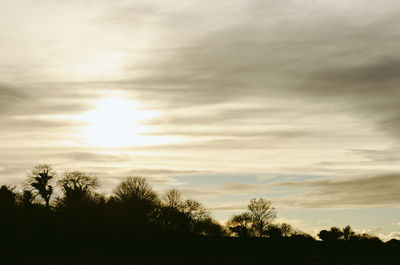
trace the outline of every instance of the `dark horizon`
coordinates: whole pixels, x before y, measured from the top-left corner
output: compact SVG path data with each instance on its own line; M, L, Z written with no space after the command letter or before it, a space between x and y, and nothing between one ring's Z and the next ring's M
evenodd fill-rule
M35 219L44 217L50 213L71 215L70 218L75 218L78 226L87 226L85 219L80 216L86 210L94 210L112 213L112 208L120 207L120 218L130 218L131 213L134 217L131 221L136 219L154 226L156 230L161 228L174 233L190 234L209 237L267 238L280 239L292 237L312 241L321 240L327 243L352 240L353 241L369 241L377 243L384 242L379 237L365 233L357 233L348 225L342 229L335 226L319 231L316 237L298 229L287 223L276 222L277 210L267 198L252 198L248 204L246 211L233 215L225 223L221 223L214 219L212 212L200 202L190 198L184 198L182 192L176 188L171 188L159 193L153 189L145 177L131 176L125 177L113 189L111 194L99 193L101 187L97 177L90 176L83 172L71 170L59 176L51 164L38 164L28 173L23 186L1 185L0 192L0 207L3 211L2 216L5 221L4 227L10 226L8 219L26 217L24 211L33 214L37 213L38 217L30 216ZM390 242L400 242L391 238ZM135 224L127 222L127 226ZM22 210L22 215L16 214ZM118 224L118 217L111 216L116 219ZM33 225L33 230L39 229Z
M339 264L346 262L394 264L399 261L400 240L392 239L385 243L377 237L366 234L358 234L349 226L342 228L333 227L319 232L319 240L285 223L276 223L276 211L271 202L264 198L251 199L245 212L235 215L223 226L213 219L211 213L199 201L183 198L179 189L170 189L161 194L156 193L143 177L127 177L114 188L112 195L108 196L97 192L98 180L79 171L71 171L58 178L53 168L47 164L38 164L27 177L23 191L17 192L14 187L4 185L0 187L0 226L4 228L0 242L0 260L7 261L11 256L12 264L47 264L45 260L49 260L58 264L77 264L83 262L96 265L102 258L108 260L106 264L121 264L119 259L126 259L132 264L136 264L138 258L148 260L149 264L159 264L157 257L165 257L175 264L183 257L194 258L200 254L201 258L190 263L201 264L205 262L213 264L235 263L239 261L248 264L258 264L263 260L262 264L284 264L296 262L298 264ZM62 192L61 196L55 196L54 191L57 185ZM221 263L220 258L226 259Z

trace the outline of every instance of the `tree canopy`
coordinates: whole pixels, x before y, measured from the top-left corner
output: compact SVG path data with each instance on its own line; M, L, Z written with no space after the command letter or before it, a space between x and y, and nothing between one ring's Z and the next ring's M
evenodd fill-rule
M229 229L234 233L239 236L252 236L261 237L268 236L267 231L271 227L271 223L276 217L276 212L274 207L272 207L271 202L263 198L256 199L254 198L250 200L250 201L247 207L248 211L244 213L237 215L233 216L228 222Z
M34 167L34 168L28 176L27 183L28 188L29 188L36 192L36 195L39 195L45 202L46 207L49 208L50 202L51 197L53 193L53 189L52 183L54 179L55 179L57 175L51 165L47 164L40 164Z

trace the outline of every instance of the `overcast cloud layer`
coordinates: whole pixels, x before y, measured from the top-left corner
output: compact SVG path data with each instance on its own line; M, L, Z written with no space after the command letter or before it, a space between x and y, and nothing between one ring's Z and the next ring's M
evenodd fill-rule
M376 1L302 1L296 0L278 1L118 1L5 1L0 5L0 183L20 184L29 169L39 162L51 163L61 172L76 168L99 177L105 191L109 191L124 175L146 175L158 190L173 186L182 187L183 191L204 201L217 210L239 210L254 196L268 197L283 209L399 208L400 134L400 28L400 3L394 0ZM98 100L116 96L139 103L141 108L158 114L140 122L148 129L144 134L151 143L107 148L91 144L82 136L86 124L78 117L94 109ZM207 180L223 175L249 174L255 178L222 178L214 185ZM126 115L126 124L134 118ZM386 230L386 234L399 232Z

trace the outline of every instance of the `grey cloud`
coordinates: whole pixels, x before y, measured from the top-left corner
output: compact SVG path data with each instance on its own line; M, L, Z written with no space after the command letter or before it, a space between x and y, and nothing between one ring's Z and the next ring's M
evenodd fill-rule
M206 171L190 170L176 170L164 168L160 168L156 169L152 168L136 168L132 170L131 169L130 173L136 175L174 175L187 174L191 174L206 173Z
M235 203L237 204L233 204L217 205L211 206L211 210L216 211L242 211L246 210L247 206L247 204L245 203Z
M361 92L377 93L375 91L371 91L370 84L380 85L383 92L387 92L387 90L395 92L398 91L391 87L387 87L382 85L390 84L394 82L399 82L400 78L399 74L400 70L400 62L399 58L388 56L382 57L372 58L373 60L362 65L352 66L343 66L339 68L326 70L319 73L317 71L316 76L320 76L320 80L326 80L333 83L337 82L349 84L366 84L367 86L360 87L356 86L354 90ZM351 88L337 86L339 91L342 89L351 90Z
M239 191L241 192L246 191L248 192L261 189L267 187L267 185L263 185L246 183L223 183L219 185L219 187L220 189L226 191Z
M350 150L350 151L363 156L367 158L372 161L379 162L390 162L395 163L399 161L400 161L400 150L397 149L399 148L391 148L393 149L379 150L360 150L354 149L356 150Z
M324 73L318 72L310 76L310 80L315 80L304 84L304 91L309 95L323 95L330 98L326 98L323 100L332 100L344 102L351 106L350 113L354 113L363 119L368 120L376 124L376 127L396 137L400 137L400 129L399 124L400 116L400 112L398 108L400 104L400 90L397 88L400 84L400 79L396 75L400 70L400 64L398 60L394 59L388 59L382 60L378 58L376 62L372 61L360 66L342 66L341 69L325 69Z
M122 163L127 161L131 158L125 155L117 155L103 154L96 152L66 152L68 153L63 153L53 154L56 156L69 159L73 161L97 162L99 163L106 162L118 162Z
M274 194L282 195L281 191L272 190L270 185L266 184L245 183L233 182L225 182L227 183L222 183L212 187L208 186L194 187L183 187L179 189L186 195L201 198L213 196L215 197L218 196L223 199L225 195L226 196L239 195L254 196L254 193L258 194L259 193L268 193L269 195ZM221 203L222 207L224 207L227 205L225 203Z
M81 124L79 123L70 121L50 120L46 120L35 118L30 117L26 117L22 119L9 119L11 118L0 120L0 126L3 128L7 128L7 131L12 132L24 132L32 130L39 131L43 129L47 130L52 129L59 129L76 126Z
M272 185L276 187L301 188L309 190L302 195L296 195L280 200L280 203L284 204L290 207L329 208L338 208L342 207L346 208L359 207L399 207L400 195L400 176L397 174L381 175L337 180L339 179L324 179L301 181L278 182Z
M68 121L54 121L44 120L38 115L49 115L49 117L56 115L71 115L83 112L93 107L87 103L87 99L93 99L95 94L89 92L83 93L78 91L83 87L69 88L55 83L51 86L47 85L24 85L12 86L0 85L0 115L3 126L12 127L9 123L14 123L15 127L20 127L25 123L27 128L41 124L53 127L60 123L68 126ZM11 120L16 117L17 119Z
M214 196L221 195L221 192L217 190L208 189L204 188L181 188L182 193L185 197L189 197L194 198L207 196Z
M265 140L274 140L297 139L303 139L315 137L321 137L323 134L325 138L332 134L330 132L326 131L286 130L270 130L266 129L262 130L253 128L255 129L232 128L228 130L220 129L197 129L193 128L192 130L178 130L180 129L172 130L165 130L158 132L150 132L145 135L172 135L195 136L208 136L231 137L239 137L243 139L247 137L259 138L263 138Z
M22 91L19 87L15 87L3 84L0 84L0 113L13 108L19 103L30 98L27 94Z
M251 106L246 106L226 107L218 105L205 109L193 109L187 108L180 111L168 112L167 111L163 117L158 117L142 122L146 125L188 125L192 126L199 125L204 125L205 121L208 125L217 126L222 124L239 125L256 125L259 127L265 125L278 125L282 124L282 120L289 121L296 121L302 118L307 117L311 118L315 117L317 118L329 111L324 106L315 105L301 104L301 112L294 112L293 109L272 102L261 102L254 100Z
M384 16L373 16L366 18L357 13L358 17L349 17L347 13L341 13L336 10L328 13L307 13L309 7L296 11L296 2L288 2L277 4L270 1L249 1L240 12L230 5L225 14L240 13L236 22L225 23L213 21L216 27L211 29L204 27L199 30L202 34L185 38L174 43L163 43L148 50L132 51L149 54L150 59L139 65L133 65L125 69L132 74L125 79L105 82L79 83L74 84L86 91L97 89L120 89L132 92L132 98L137 96L144 101L150 101L165 109L199 106L209 106L211 110L203 115L191 116L178 115L169 119L152 121L163 124L200 124L205 122L204 118L207 114L207 123L232 122L254 119L259 121L274 117L278 117L290 121L296 115L310 115L309 110L303 107L289 113L266 108L259 102L252 110L234 109L217 113L212 111L218 103L235 102L244 99L264 99L266 104L275 98L286 98L290 101L301 99L308 103L322 102L326 107L325 112L355 112L373 122L377 121L383 130L396 131L399 116L396 110L398 93L387 85L381 86L381 83L394 83L398 81L395 76L399 64L397 60L386 53L395 53L398 49L391 44L399 35L387 26L396 21L396 12L390 12ZM109 23L109 19L128 20L137 17L156 24L154 10L162 16L161 21L166 20L166 25L173 24L177 15L189 10L190 5L176 9L166 7L155 9L154 3L140 4L124 3L115 5L100 15ZM353 34L358 34L365 38L373 33L376 38L365 41ZM171 36L186 36L179 30L175 33L171 30ZM72 105L64 108L72 110L79 107ZM202 9L193 11L201 16ZM64 87L69 84L57 84L57 87ZM180 24L188 17L180 17ZM361 51L364 57L354 51ZM143 73L137 76L137 70ZM55 105L49 111L56 109ZM210 22L205 21L202 26ZM141 16L132 15L137 13Z
M281 146L287 144L279 142L273 143L268 143L261 141L257 142L255 138L251 138L247 139L223 139L215 140L197 141L187 142L175 144L169 144L153 146L136 147L120 148L123 150L165 150L174 150L178 151L187 150L197 151L212 150L230 150L253 149L262 149L275 147Z
M26 177L27 172L28 172L26 167L20 163L14 163L12 166L4 167L0 170L0 185L13 185L20 184L19 182Z
M399 69L399 60L391 54L398 54L397 42L400 38L399 33L392 30L392 26L397 20L397 12L390 12L372 17L350 17L345 13L320 14L311 16L301 12L293 17L278 16L274 13L269 20L264 12L255 13L250 16L233 24L223 26L201 37L188 42L188 46L202 48L192 49L181 49L157 64L149 66L147 73L131 82L136 86L144 88L136 90L143 99L158 98L165 103L169 102L171 107L206 105L212 106L224 102L233 102L246 98L263 98L267 100L275 97L296 100L300 98L309 103L317 101L326 105L328 112L348 112L375 124L384 131L399 136L399 126L400 114L397 107L400 103L398 86L400 81L396 74ZM258 119L272 114L265 110L254 114ZM170 122L184 123L186 118L182 117ZM225 119L232 119L237 113L227 113ZM250 10L260 3L252 1L249 5ZM248 118L251 114L247 112L247 117L237 115L238 120ZM296 112L305 115L304 110L297 108ZM282 10L278 10L278 14L287 14Z

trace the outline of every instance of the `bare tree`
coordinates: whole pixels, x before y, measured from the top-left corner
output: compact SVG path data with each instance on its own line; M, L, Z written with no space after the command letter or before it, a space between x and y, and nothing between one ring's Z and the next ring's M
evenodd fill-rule
M239 236L258 236L256 237L268 236L268 230L271 230L271 224L272 220L276 217L275 209L271 206L271 202L261 198L259 199L251 199L248 205L248 211L238 215L233 216L228 222L227 224L230 230L235 234Z
M99 186L97 179L95 177L91 177L79 171L71 171L73 172L68 172L64 174L63 178L58 181L58 183L61 187L65 195L64 201L68 204L76 204L82 202L86 198L93 193L95 188Z
M204 219L209 219L210 217L210 213L202 204L195 200L189 199L187 200L185 200L183 207L183 212L187 214L188 214L189 217L196 221Z
M47 164L40 164L34 167L34 168L28 176L27 181L27 186L31 189L36 192L36 195L39 195L45 202L46 208L50 209L49 208L50 203L50 199L53 193L53 186L51 185L52 181L56 178L56 173L53 169L51 165Z
M249 213L252 219L253 224L253 228L256 236L261 237L264 235L271 221L276 218L276 213L274 208L272 207L271 202L266 200L262 198L258 199L251 199L249 204L248 207Z
M121 201L128 202L133 200L138 201L136 200L151 202L149 203L155 204L159 202L158 195L153 191L151 187L147 182L145 178L141 177L127 177L125 181L121 182L114 190L115 198Z
M182 199L182 195L180 191L178 189L174 188L172 189L170 189L166 190L162 196L163 203L168 207L172 207L181 210L183 207L184 203Z
M293 229L291 225L286 223L282 223L280 226L280 227L282 231L282 236L287 237L291 235L292 235L293 231Z

